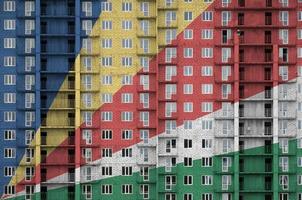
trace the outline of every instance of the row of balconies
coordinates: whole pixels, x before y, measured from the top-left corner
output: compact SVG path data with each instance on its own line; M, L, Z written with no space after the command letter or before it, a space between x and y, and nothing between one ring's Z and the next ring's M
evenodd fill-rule
M273 9L284 10L282 9L287 10L296 8L297 3L293 1L294 2L286 1L283 2L270 0L260 1L255 1L251 2L247 0L236 0L238 1L233 1L229 3L227 3L223 1L218 1L214 3L215 7L215 9L220 10L227 10L231 9L242 10L264 10L266 9L271 10Z

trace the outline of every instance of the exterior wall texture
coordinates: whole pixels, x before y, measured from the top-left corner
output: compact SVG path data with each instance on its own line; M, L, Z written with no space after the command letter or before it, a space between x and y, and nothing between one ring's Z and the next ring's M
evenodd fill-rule
M295 0L134 0L1 0L0 5L0 84L0 199L51 200L121 199L180 200L302 200L302 27L302 1Z

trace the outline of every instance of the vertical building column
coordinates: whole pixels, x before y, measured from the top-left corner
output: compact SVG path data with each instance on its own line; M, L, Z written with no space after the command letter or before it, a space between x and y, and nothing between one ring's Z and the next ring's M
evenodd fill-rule
M75 64L74 62L75 68L75 198L76 200L80 200L81 198L81 190L80 179L81 175L80 172L81 156L80 141L81 137L80 126L81 122L80 111L80 58L81 40L80 36L81 32L81 23L80 19L81 7L80 1L75 1L75 52L78 52L78 55L76 55Z
M239 38L237 30L236 29L233 33L234 43L234 86L233 90L234 94L234 153L234 163L233 161L234 167L234 200L238 200L239 198Z
M36 131L35 138L35 182L35 198L36 200L40 200L41 198L40 192L41 174L40 168L41 158L40 151L41 153L41 146L40 148L41 143L40 132L41 118L40 107L41 109L40 102L40 67L40 48L41 50L40 43L40 0L36 0L35 3L35 24L36 22L35 31L35 80L36 78L35 99L36 104L35 111L35 118L36 116L35 127Z
M278 67L279 54L278 45L273 45L273 67L272 71L273 75L273 86L272 90L273 94L273 200L278 200L278 186L279 188L278 171L279 166L278 155L279 148L278 145L278 133L279 129L278 116L278 98L279 94L278 87L279 72Z
M158 32L158 17L155 17L155 23L156 47L156 57L155 55L156 63L156 104L156 131L156 135L157 135L161 134L157 131L159 131L159 112L158 114L159 106L159 82L158 84L159 76L159 67L158 63L159 44L158 39L159 41ZM158 158L159 152L159 139L160 138L156 137L156 152L155 150L156 156L156 184L155 189L156 195L156 199L159 199L159 176L158 172L159 166L159 156ZM157 1L155 1L155 8L156 6L155 14L158 16L158 11L159 5Z

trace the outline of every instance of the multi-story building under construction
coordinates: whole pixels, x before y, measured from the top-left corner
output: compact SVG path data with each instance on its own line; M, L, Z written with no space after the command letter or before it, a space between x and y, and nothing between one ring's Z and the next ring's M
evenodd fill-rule
M29 200L120 200L288 200L302 200L302 0L296 0L0 0L0 7L0 120L0 199Z

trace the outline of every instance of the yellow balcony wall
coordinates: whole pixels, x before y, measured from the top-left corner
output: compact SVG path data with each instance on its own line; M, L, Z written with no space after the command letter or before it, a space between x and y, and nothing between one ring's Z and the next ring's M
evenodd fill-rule
M59 127L65 127L72 126L72 124L74 120L69 119L68 116L69 113L73 113L75 112L58 111L59 110L53 111L51 111L51 110L47 112L46 123L46 128L47 127L51 128L52 126ZM43 127L45 124L43 121L45 120L41 119L42 121L42 125Z
M172 3L167 5L166 2L167 1L158 1L158 8L161 9L177 9L178 7L178 0L174 0Z
M54 129L50 129L48 130L42 130L42 132L47 132L46 143L47 146L55 146L61 143L66 139L68 138L68 134L69 130L60 129L52 130Z

